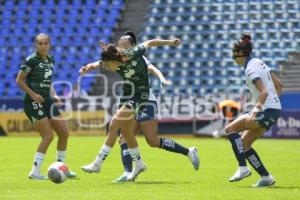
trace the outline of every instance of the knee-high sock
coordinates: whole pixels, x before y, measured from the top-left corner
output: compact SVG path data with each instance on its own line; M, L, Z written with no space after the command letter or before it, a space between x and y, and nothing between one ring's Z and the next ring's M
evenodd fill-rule
M132 170L132 159L130 154L128 150L128 147L126 143L124 143L120 145L121 149L121 153L123 168L124 166L124 171L129 172L133 171Z
M264 166L257 153L253 148L250 148L249 150L245 152L246 157L249 162L251 165L256 171L259 175L264 176L268 176L269 174L269 173Z
M96 155L95 164L96 162L99 166L103 161L104 163L104 161L109 154L111 150L111 147L104 144L103 145L100 150L97 156Z
M38 170L41 166L43 162L45 155L44 153L36 152L35 156L34 157L33 168L38 168Z
M180 153L184 155L188 155L189 149L184 147L185 146L182 146L174 141L170 139L162 138L160 138L160 148L162 148L168 151L174 152L176 153Z
M66 155L66 151L58 151L57 149L57 159L55 159L59 162L65 162Z
M132 159L136 164L143 163L143 161L141 157L140 152L138 147L134 147L136 148L128 148L128 152L129 152Z
M227 136L230 141L237 160L239 164L239 166L246 166L246 160L243 145L242 140L239 134L235 132L233 133L232 133Z

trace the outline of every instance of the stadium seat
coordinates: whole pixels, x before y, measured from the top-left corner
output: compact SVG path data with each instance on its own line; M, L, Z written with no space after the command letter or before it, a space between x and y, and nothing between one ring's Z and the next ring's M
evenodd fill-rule
M23 60L34 51L33 39L36 34L43 32L49 34L51 38L52 48L51 54L53 54L56 60L54 80L65 80L73 82L77 80L78 71L73 68L78 68L81 64L90 62L95 59L96 55L91 55L91 52L96 52L95 49L100 34L103 41L109 41L124 4L124 0L106 0L96 1L92 0L80 1L66 1L68 0L57 1L51 0L47 1L41 0L27 1L23 1L4 1L1 5L1 10L5 10L0 17L1 34L0 41L0 62L2 71L1 80L4 84L0 84L0 94L4 94L4 96L18 96L22 95L19 89L14 84L10 85L15 80L15 73L11 73L12 70L19 67ZM84 88L87 92L90 89L91 83L90 81L84 84ZM17 89L5 90L1 89L5 87L5 83ZM58 87L58 92L62 93L63 87Z
M181 38L182 43L179 49L169 51L149 50L147 56L155 66L161 67L170 66L167 74L175 83L174 88L169 91L180 91L179 87L180 81L176 78L180 76L187 81L187 84L198 85L196 79L200 80L200 85L210 85L202 90L207 92L224 91L219 85L231 84L229 91L238 92L243 83L243 69L234 64L231 57L231 44L240 37L241 32L246 31L251 31L254 42L254 47L253 56L261 58L266 61L271 68L278 68L277 61L286 59L288 52L292 51L299 47L300 41L300 23L299 6L297 1L286 1L288 2L266 0L258 1L196 1L189 1L185 0L179 1L168 1L156 0L151 3L144 27L144 31L141 35L143 41L157 36L164 37L170 37L175 36ZM188 74L175 71L180 66L183 72L188 69L193 69L187 73ZM156 83L152 86L158 90L159 85ZM193 79L186 78L186 76L193 77Z

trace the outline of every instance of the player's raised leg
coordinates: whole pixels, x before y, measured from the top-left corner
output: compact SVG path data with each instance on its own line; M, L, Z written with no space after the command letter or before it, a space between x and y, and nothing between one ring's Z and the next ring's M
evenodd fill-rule
M179 153L188 157L191 161L195 170L199 170L199 159L198 152L196 147L187 148L181 145L175 141L170 139L165 138L161 138L157 136L158 128L157 124L157 120L148 120L140 122L140 126L141 126L147 142L151 147L155 147L167 150L168 151L176 153Z

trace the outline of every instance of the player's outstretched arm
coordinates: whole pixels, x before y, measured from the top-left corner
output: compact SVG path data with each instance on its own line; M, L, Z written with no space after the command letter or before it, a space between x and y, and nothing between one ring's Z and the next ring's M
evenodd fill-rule
M146 49L153 47L160 46L172 46L177 47L179 46L181 41L179 40L181 39L176 38L175 39L167 40L159 39L155 39L149 40L145 42L142 43Z
M81 67L79 71L80 75L87 73L92 70L94 70L98 67L100 67L100 65L101 61L95 61L97 62L90 63L86 65Z
M155 65L150 64L149 66L148 64L148 72L152 74L158 78L161 82L162 86L165 86L172 85L172 82L168 80L167 81L161 71L154 66Z

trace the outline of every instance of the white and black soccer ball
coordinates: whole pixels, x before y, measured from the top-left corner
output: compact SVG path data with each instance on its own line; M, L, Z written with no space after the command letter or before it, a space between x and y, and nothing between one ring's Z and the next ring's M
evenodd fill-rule
M61 162L53 162L48 168L48 178L53 182L58 184L62 183L67 179L66 174L69 173L69 169L67 165Z

